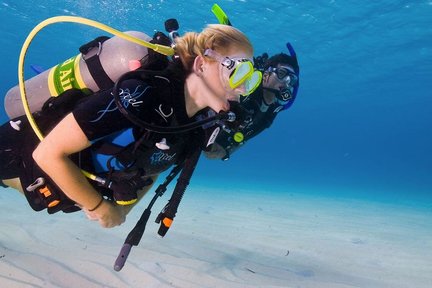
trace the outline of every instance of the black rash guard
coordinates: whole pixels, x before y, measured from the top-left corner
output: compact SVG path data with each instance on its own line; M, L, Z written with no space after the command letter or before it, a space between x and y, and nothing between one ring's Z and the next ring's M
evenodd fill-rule
M123 116L115 104L111 89L91 95L86 101L79 104L72 112L77 122L86 136L90 141L94 141L109 135L125 129L132 128L133 124ZM121 87L120 94L124 107L128 109L132 113L139 113L142 118L149 118L148 116L152 114L152 87L140 80L133 79L125 81Z

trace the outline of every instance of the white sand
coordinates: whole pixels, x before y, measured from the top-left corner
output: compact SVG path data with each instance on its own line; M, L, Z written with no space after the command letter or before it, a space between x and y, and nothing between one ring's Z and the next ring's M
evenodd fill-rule
M126 236L149 201L150 195L129 216L127 221L122 227L111 229L100 228L97 223L86 220L82 213L48 215L44 212L34 213L22 197L11 190L0 189L0 287L227 287L380 287L417 287L432 287L432 210L418 210L405 206L387 205L343 199L328 199L289 193L283 197L277 195L246 197L247 193L232 191L231 196L207 189L193 186L188 191L173 226L165 238L161 239L156 236L158 225L154 223L154 219L167 200L168 194L156 203L145 233L138 247L133 247L125 267L119 272L115 272L112 267ZM216 197L209 198L210 193Z

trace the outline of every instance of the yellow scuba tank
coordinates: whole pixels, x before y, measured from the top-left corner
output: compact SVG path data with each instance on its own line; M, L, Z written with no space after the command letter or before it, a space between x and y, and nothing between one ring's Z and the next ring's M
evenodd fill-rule
M129 61L134 60L139 60L148 54L148 48L133 42L115 36L105 41L98 42L85 54L81 53L25 81L26 93L29 106L31 112L35 112L40 110L47 99L53 96L57 96L68 89L75 88L86 90L87 89L96 92L104 88L100 81L94 79L93 75L105 74L109 79L104 80L114 82L124 73L130 71L129 66ZM19 87L18 85L9 90L5 96L4 105L6 112L11 119L25 114ZM148 42L153 39L144 33L136 31L128 31L127 34ZM89 67L89 58L96 59L90 63L100 62L93 67Z

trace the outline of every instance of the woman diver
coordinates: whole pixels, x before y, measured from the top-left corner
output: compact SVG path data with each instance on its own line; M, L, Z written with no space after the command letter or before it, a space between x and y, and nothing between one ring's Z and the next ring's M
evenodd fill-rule
M148 131L125 115L133 115L132 119L159 126L172 127L190 124L211 114L230 109L230 101L239 101L239 95L249 95L260 83L262 76L253 69L253 48L246 35L229 25L210 25L199 33L191 32L175 39L175 55L166 70L160 72L134 73L135 77L124 77L114 89L104 90L82 98L68 108L71 112L65 116L58 112L51 103L46 103L44 112L35 116L47 135L41 142L35 137L25 117L16 118L0 127L0 177L6 185L23 190L34 210L41 210L39 201L33 201L35 189L46 182L62 191L64 200L82 209L90 218L98 221L102 227L112 227L122 224L131 207L119 205L104 198L94 185L87 180L80 169L80 161L72 157L118 132L133 128L135 139L133 151L139 151L139 158L132 161L139 171L139 179L154 179L159 174L170 167L192 147L204 148L209 142L204 137L201 128L181 133L162 134ZM39 168L45 177L41 180L32 173ZM52 201L47 204L48 212L58 206L56 202ZM40 188L39 192L48 198L51 194ZM138 198L142 197L149 187L140 191ZM66 93L79 94L81 91L70 91ZM9 181L18 177L20 181Z

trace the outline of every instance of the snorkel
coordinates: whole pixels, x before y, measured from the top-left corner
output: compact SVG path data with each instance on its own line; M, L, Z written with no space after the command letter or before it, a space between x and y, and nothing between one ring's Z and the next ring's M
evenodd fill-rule
M296 54L296 53L292 45L288 42L287 41L286 46L287 48L296 65L293 67L298 80L297 81L296 85L294 85L294 88L292 94L292 100L285 104L283 108L283 110L287 109L291 106L295 99L298 92L299 86L299 72L300 74L298 60Z
M287 87L280 89L271 88L267 87L263 87L263 90L273 93L277 100L278 104L282 105L282 110L288 109L293 103L296 97L298 91L299 85L299 67L298 62L295 51L292 45L288 42L286 46L290 55L280 54L281 55L285 55L285 57L289 57L289 64L284 61L273 61L276 62L286 70L290 72L287 76L292 75L288 80L295 82L294 84L287 83ZM271 65L267 66L264 60L258 68L265 71L269 73L276 73L276 76L281 80L280 76L275 71L277 68ZM270 58L270 63L272 60L274 56ZM288 65L282 65L286 63Z

